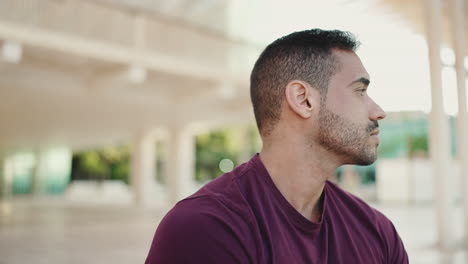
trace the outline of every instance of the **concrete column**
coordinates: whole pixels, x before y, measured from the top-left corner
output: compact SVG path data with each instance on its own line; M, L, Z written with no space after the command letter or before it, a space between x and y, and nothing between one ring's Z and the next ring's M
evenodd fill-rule
M154 194L155 186L156 161L155 140L155 136L150 131L146 131L136 136L132 144L131 161L130 185L134 195L134 203L140 207L148 207L149 204L153 203L156 198Z
M178 128L171 128L169 132L168 141L168 154L166 182L167 186L168 201L172 206L178 201L190 195L195 189L194 179L195 171L195 137L192 131L186 127L180 127Z
M441 5L440 0L423 1L427 7L427 39L429 51L432 104L432 108L430 116L430 139L429 146L433 166L435 189L435 198L437 225L438 240L440 248L445 251L451 248L452 244L452 234L451 234L453 206L453 200L451 195L450 184L452 176L450 172L450 159L449 144L448 121L444 110L443 101L440 52L441 32L442 21L441 18Z
M453 0L452 7L452 25L454 29L454 48L456 60L455 62L455 66L457 78L458 98L457 138L458 144L458 158L460 162L460 171L463 184L464 204L464 218L465 234L464 232L465 245L468 249L468 155L467 126L468 120L466 104L466 87L465 89L466 77L464 64L465 46L465 23L464 19L465 11L464 0Z
M25 154L22 154L27 156L20 159L21 160L28 159L27 157L30 156L32 161L22 161L27 163L31 162L32 189L32 193L37 195L38 194L55 193L62 192L66 187L69 184L71 171L72 150L65 146L52 147L42 148L35 152L29 152ZM20 165L21 167L25 165Z

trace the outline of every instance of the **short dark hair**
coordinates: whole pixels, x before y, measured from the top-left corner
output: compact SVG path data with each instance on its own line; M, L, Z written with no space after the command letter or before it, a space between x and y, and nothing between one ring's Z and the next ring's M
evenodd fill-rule
M284 90L288 82L295 80L301 80L307 82L312 86L319 89L322 100L326 95L329 81L334 74L339 70L339 65L336 58L332 53L332 49L339 49L343 50L354 51L358 48L359 44L352 33L338 30L330 30L312 29L292 33L276 40L265 48L256 62L252 71L250 79L250 91L256 122L261 135L269 135L280 118L281 110L281 106L284 99Z

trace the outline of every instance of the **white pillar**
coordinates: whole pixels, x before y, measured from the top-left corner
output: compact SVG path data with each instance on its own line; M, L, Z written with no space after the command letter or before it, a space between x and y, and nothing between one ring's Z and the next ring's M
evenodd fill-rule
M35 161L31 165L31 175L33 179L32 194L43 194L61 191L69 184L71 172L72 150L65 146L57 146L55 147L42 148L38 151L34 152L29 152L22 155L31 155L31 159Z
M168 137L168 150L167 173L166 177L168 201L170 205L174 205L178 201L190 195L195 189L194 179L195 171L195 137L192 131L186 127L180 127L178 128L171 128Z
M140 207L147 207L154 202L153 199L157 199L154 194L155 187L156 157L155 147L156 147L154 134L148 131L139 134L134 140L132 145L131 160L130 185L133 191L135 204Z
M433 166L435 189L435 198L438 240L440 248L445 251L451 248L452 244L452 236L451 232L452 222L453 200L451 195L450 184L452 176L450 172L450 161L448 123L444 109L442 88L440 50L442 20L441 19L441 5L440 0L430 0L422 2L427 4L427 39L429 51L432 104L432 108L430 116L430 139L429 146Z
M452 7L452 25L454 29L454 48L456 60L455 62L455 66L457 77L458 99L457 137L458 145L458 156L460 163L460 171L463 184L464 204L464 222L465 232L464 230L465 247L468 247L468 159L467 122L466 93L465 87L466 77L464 64L465 46L465 34L464 19L465 11L464 0L453 0Z

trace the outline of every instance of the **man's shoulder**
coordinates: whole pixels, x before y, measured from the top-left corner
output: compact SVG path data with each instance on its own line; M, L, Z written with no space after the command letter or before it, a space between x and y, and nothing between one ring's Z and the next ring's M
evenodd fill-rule
M187 232L198 231L204 232L217 227L219 222L226 221L224 220L229 214L229 208L222 202L213 195L205 194L198 194L182 200L177 203L164 217L161 221L158 227L158 231L167 232L176 232L183 231Z
M248 249L255 248L251 219L243 206L236 206L232 203L228 203L217 193L206 193L194 195L179 202L166 214L159 224L148 256L147 263L223 263L252 263L254 253ZM231 258L232 262L225 262Z
M231 172L224 174L208 183L199 190L190 196L178 202L167 214L163 219L162 224L169 224L177 226L180 221L184 222L187 221L192 226L202 225L207 222L223 222L223 225L230 224L238 226L243 226L240 222L251 224L251 210L248 203L244 197L239 185L239 178L242 178L249 168L248 162L238 167Z
M207 184L194 194L178 202L164 217L159 224L147 259L147 263L233 263L258 263L257 249L261 241L257 224L251 206L242 189L254 179L249 172L254 166L252 160L239 166L231 172L225 174Z
M252 170L253 166L252 162L250 161L240 165L230 172L224 174L206 184L196 192L190 196L177 203L181 205L186 204L195 204L199 203L203 205L208 203L212 206L219 207L223 207L227 205L232 209L236 209L238 207L248 206L244 197L241 185L245 184L245 179Z
M188 219L188 221L194 222L198 219L206 219L210 218L223 219L232 217L239 214L245 214L245 205L235 200L233 192L226 190L223 192L209 193L203 192L197 193L180 201L167 213L166 217L173 219L177 218Z

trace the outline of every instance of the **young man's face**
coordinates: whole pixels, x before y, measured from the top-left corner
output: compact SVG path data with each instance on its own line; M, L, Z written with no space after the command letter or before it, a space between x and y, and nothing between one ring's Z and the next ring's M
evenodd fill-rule
M358 56L354 52L334 50L333 52L338 59L340 65L339 71L330 79L326 100L322 100L319 115L319 143L324 147L336 154L344 164L370 165L377 159L377 147L379 143L377 121L385 117L385 113L368 95L366 90L368 85L369 76Z

